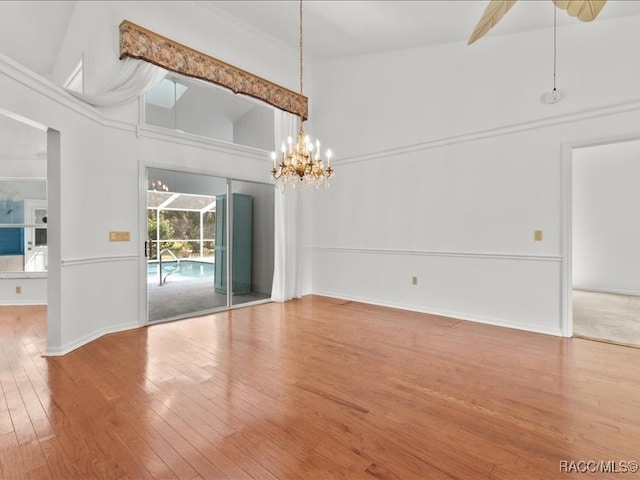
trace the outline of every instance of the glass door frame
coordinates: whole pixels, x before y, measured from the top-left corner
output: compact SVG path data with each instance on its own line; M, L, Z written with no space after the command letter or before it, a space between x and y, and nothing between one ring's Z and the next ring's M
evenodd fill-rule
M213 172L206 172L195 170L182 166L151 163L140 161L139 166L139 252L140 263L139 270L140 281L139 294L139 317L141 325L150 325L178 320L197 316L222 312L271 302L271 294L268 298L233 304L233 201L226 201L225 212L226 231L225 240L227 246L225 254L227 269L226 305L203 311L195 312L191 315L155 320L149 320L149 297L147 281L147 270L149 247L147 240L147 214L148 209L147 196L149 169L156 169L172 171L189 174L215 177L226 180L226 199L232 198L233 192L233 182L241 182L272 187L275 195L275 185L269 183L230 177L225 175L220 175ZM275 215L275 201L272 207Z

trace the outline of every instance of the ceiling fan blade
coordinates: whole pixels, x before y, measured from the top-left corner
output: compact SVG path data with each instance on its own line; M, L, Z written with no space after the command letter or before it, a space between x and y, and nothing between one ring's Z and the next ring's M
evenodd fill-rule
M559 8L567 11L570 16L577 17L580 21L588 22L593 21L604 7L606 3L606 0L553 0L554 4Z
M491 0L485 9L481 18L475 28L468 41L468 46L483 36L492 28L496 25L499 21L511 8L515 4L516 0Z

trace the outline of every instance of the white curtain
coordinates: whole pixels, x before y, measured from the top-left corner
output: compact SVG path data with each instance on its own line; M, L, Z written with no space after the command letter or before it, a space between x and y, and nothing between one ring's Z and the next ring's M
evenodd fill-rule
M275 245L274 264L274 273L272 291L272 301L282 302L301 297L299 269L299 259L297 218L298 212L298 192L294 190L283 192L276 187L275 196L275 224L274 241ZM296 139L298 123L298 117L283 111L275 110L275 129L274 127L276 152L280 151L280 146L283 140L290 136Z
M94 106L103 106L108 107L120 105L134 100L161 82L167 74L166 70L148 62L127 57L119 63L121 67L115 76L107 80L97 92L89 93L84 93L66 89L71 94L81 100Z

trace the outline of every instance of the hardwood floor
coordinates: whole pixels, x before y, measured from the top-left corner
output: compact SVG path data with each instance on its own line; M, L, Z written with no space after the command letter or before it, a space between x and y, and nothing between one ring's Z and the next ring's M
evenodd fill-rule
M170 479L482 479L637 478L633 475L563 473L561 461L567 468L598 468L582 462L612 461L608 468L628 468L623 462L640 460L640 350L580 339L566 339L315 296L282 304L272 303L110 335L62 357L45 358L46 314L43 307L0 307L0 475L6 479L130 479L147 478Z

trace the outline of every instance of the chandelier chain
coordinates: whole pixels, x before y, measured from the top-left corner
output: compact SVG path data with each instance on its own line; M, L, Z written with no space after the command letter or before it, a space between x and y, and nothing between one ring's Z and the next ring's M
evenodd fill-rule
M303 15L303 11L302 0L300 0L299 5L299 54L300 72L300 76L299 80L300 84L300 94L303 95L303 19L302 21Z
M330 178L335 174L331 164L331 150L326 150L326 168L321 156L319 139L313 143L303 130L304 117L300 114L300 121L297 142L289 136L286 143L282 142L280 159L274 150L271 155L273 166L270 175L283 192L287 187L301 190L310 186L321 187L328 187ZM303 95L303 9L302 0L299 1L299 69L300 95Z
M554 8L554 27L553 50L553 63L554 61L553 70L553 89L556 90L556 61L557 57L556 36L557 35L556 30L557 29L556 22L557 9L558 8ZM554 6L555 7L555 3Z

